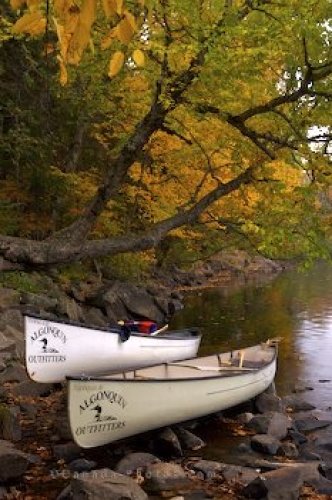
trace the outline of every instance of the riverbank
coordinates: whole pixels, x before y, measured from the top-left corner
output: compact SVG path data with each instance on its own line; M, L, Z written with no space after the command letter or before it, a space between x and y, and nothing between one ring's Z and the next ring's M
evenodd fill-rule
M235 498L262 498L262 486L250 485L254 481L271 482L269 498L276 498L284 481L292 482L292 498L316 498L315 490L321 492L317 498L323 498L324 489L329 488L329 457L321 456L323 450L308 451L303 445L309 441L305 433L319 432L315 427L303 432L297 443L289 432L298 433L298 425L280 398L275 395L265 407L259 409L255 400L245 409L238 409L237 414L220 414L185 426L168 428L95 450L81 450L73 442L68 428L66 410L66 386L38 384L28 381L23 364L23 313L28 312L48 317L58 317L103 326L125 317L149 317L158 322L166 321L181 304L185 290L226 282L240 276L245 277L262 274L272 277L283 268L275 263L258 261L249 264L246 257L241 254L231 261L215 261L199 266L188 273L176 269L166 274L156 269L152 282L143 287L127 283L111 282L92 277L89 283L75 283L63 289L50 277L38 277L48 285L48 294L2 288L0 294L0 323L3 335L1 353L1 421L0 476L3 498L63 499L68 498L119 498L124 495L133 499L182 497L189 500L208 498L231 500ZM234 464L204 459L205 443L201 436L203 427L244 437ZM249 426L251 420L257 421L261 415L265 423L258 430ZM313 409L309 407L307 417L316 421ZM275 435L276 422L284 428ZM281 464L293 463L292 470ZM325 449L332 445L326 438ZM257 435L265 438L253 439Z
M16 364L1 373L2 386L0 460L0 497L9 499L62 500L89 498L93 500L129 498L135 500L171 498L179 500L216 499L229 500L251 498L284 499L329 499L332 494L332 435L328 431L332 421L325 418L303 399L299 393L281 399L271 389L240 407L190 422L158 430L95 449L82 449L73 442L69 431L66 412L66 387L34 383L28 380L22 367ZM203 458L205 443L201 436L202 430L207 428L241 437L233 464Z

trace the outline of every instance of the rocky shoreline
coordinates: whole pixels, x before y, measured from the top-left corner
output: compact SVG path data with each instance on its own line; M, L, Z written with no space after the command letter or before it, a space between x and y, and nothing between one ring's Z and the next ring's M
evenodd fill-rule
M0 373L2 383L0 413L1 424L0 457L0 498L15 499L111 499L150 499L169 498L180 500L255 498L277 499L332 498L332 435L329 431L332 421L305 402L299 392L281 399L272 388L240 407L200 419L161 429L95 449L82 449L72 441L66 417L66 386L38 384L28 380L23 367L16 362ZM204 455L205 442L200 436L200 428L210 426L216 431L221 428L241 439L235 451L236 463L227 463L206 459Z
M72 440L67 421L65 384L38 384L28 379L24 365L23 319L25 313L82 322L90 325L105 326L122 318L149 318L159 323L167 321L182 304L183 292L194 287L209 286L229 280L236 275L244 276L262 273L272 275L282 270L283 265L257 259L248 263L245 256L235 259L210 262L187 273L175 269L166 275L156 270L153 282L143 287L117 281L106 281L93 276L89 282L72 284L65 289L61 288L49 276L40 278L47 289L45 293L24 292L10 288L0 287L0 498L45 500L50 499L148 499L170 498L182 500L254 498L271 500L315 498L326 499L332 497L332 419L304 401L300 393L311 389L294 387L294 394L282 399L275 392L273 388L238 408L202 419L162 429L96 449L81 449ZM232 463L211 460L204 452L206 444L201 434L203 428L221 430L241 440L232 454Z

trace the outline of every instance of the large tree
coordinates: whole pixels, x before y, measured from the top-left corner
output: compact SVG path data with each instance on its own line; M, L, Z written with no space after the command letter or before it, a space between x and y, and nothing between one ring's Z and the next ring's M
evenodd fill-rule
M315 202L314 210L307 212L311 217L321 206L317 193L331 177L329 150L331 138L330 124L332 93L332 27L332 4L329 0L318 1L227 0L219 1L163 0L124 5L122 1L105 0L103 14L97 0L29 0L11 0L12 7L21 9L13 31L20 39L24 33L43 36L48 59L59 61L62 92L70 88L67 71L70 64L80 65L79 70L89 72L88 66L84 66L84 51L89 45L90 35L99 44L106 14L108 32L100 45L110 53L109 81L105 82L116 97L120 94L125 107L122 135L108 156L100 185L74 220L41 240L5 235L0 235L0 254L5 262L24 265L43 266L154 248L173 230L203 222L218 228L255 235L259 231L264 213L270 210L274 228L277 234L281 210L294 218L292 227L303 225L298 210L311 200ZM168 207L154 215L144 227L96 238L95 228L102 217L111 213L115 200L130 187L139 185L140 177L149 169L149 181L154 178L168 186L170 196L178 197L178 203L170 200ZM291 187L280 195L289 197L281 206L276 183L295 170L297 180L285 181ZM249 207L256 206L250 223L237 206L252 197ZM303 237L312 237L316 219L304 224ZM131 87L134 77L144 81L143 91L137 92ZM57 35L58 55L50 47L55 41L52 28ZM169 148L166 138L178 141L178 147ZM253 244L262 245L262 239L253 239ZM118 108L115 99L112 114Z

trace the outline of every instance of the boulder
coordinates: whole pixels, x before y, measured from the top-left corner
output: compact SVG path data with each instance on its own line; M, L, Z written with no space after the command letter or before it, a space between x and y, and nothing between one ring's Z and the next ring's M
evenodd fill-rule
M49 395L53 388L53 384L41 383L37 383L33 381L27 380L29 381L22 382L13 387L11 391L13 395L21 397L21 396L26 397L40 397Z
M10 308L11 307L16 306L20 301L20 294L21 293L16 290L8 288L0 287L0 311L4 311Z
M308 432L327 427L332 424L332 421L328 420L320 420L313 416L308 416L310 417L294 419L294 423L296 428L299 432Z
M280 412L282 413L284 409L283 404L281 398L274 394L269 392L264 392L256 397L254 401L256 408L259 413L265 413L271 411Z
M291 467L285 467L264 473L260 475L245 487L242 493L246 497L254 499L279 500L298 500L301 486L302 487L305 482L315 481L319 479L318 466L314 467L303 464L298 464L297 466Z
M153 455L149 453L141 452L134 452L127 455L118 462L115 467L115 471L122 474L130 475L139 470L144 473L148 465L155 463L159 463L160 459Z
M20 408L17 406L12 406L0 405L0 419L1 439L8 440L14 442L22 440L22 432L20 422Z
M188 430L183 427L179 426L174 427L174 431L178 438L181 446L184 450L189 450L196 451L206 446L206 443L200 438Z
M0 440L0 482L6 482L6 481L20 478L26 471L30 463L29 456L21 451L15 448L13 444L8 441Z
M177 435L175 433L170 427L166 427L154 437L153 442L153 447L156 453L165 457L179 457L183 456L183 453L181 445Z
M28 380L27 372L23 366L19 364L14 364L16 365L9 366L2 372L0 374L0 383L13 382L23 382Z
M280 447L281 442L272 436L265 434L259 434L252 437L251 442L251 446L253 450L270 455L276 455Z
M194 470L203 473L205 479L213 479L218 477L222 477L228 482L232 481L244 485L246 485L258 477L259 473L253 469L249 467L245 467L236 465L232 465L228 464L205 460L200 460L189 465Z
M123 311L123 317L125 318L129 315L140 318L147 318L158 323L163 323L164 317L163 313L156 303L153 297L143 289L127 283L115 282L103 296L104 303L114 311Z
M304 400L304 399L297 395L289 395L283 398L283 402L285 409L289 412L295 412L306 411L315 409L315 406L308 402Z
M67 462L71 462L76 459L80 457L82 450L77 444L72 441L62 444L54 445L53 450L54 456L58 459L62 459L66 461Z
M136 482L131 478L105 468L77 474L71 481L70 486L72 498L76 500L124 500L147 500L148 496Z
M173 463L166 463L160 462L148 466L145 473L144 489L150 493L159 493L163 491L184 490L191 488L192 482L186 475L185 471L180 465Z
M41 295L35 293L27 292L21 292L21 303L31 306L35 309L39 311L44 311L42 310L50 311L55 310L57 303L57 299L49 297L45 294Z

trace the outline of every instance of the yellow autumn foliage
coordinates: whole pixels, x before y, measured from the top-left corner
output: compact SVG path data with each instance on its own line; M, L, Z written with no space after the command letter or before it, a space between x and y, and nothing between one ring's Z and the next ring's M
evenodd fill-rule
M138 67L140 67L144 66L145 62L145 58L143 50L137 49L133 51L132 57L135 63Z
M118 74L122 67L124 63L124 58L125 60L124 53L121 51L116 51L113 55L110 62L108 75L111 79L112 78Z
M17 10L24 6L25 4L25 0L10 0L10 5L13 10Z
M38 35L44 32L46 27L46 19L40 11L35 11L33 12L29 12L25 14L19 19L17 21L14 25L12 29L15 34L20 34L27 33L33 36Z

